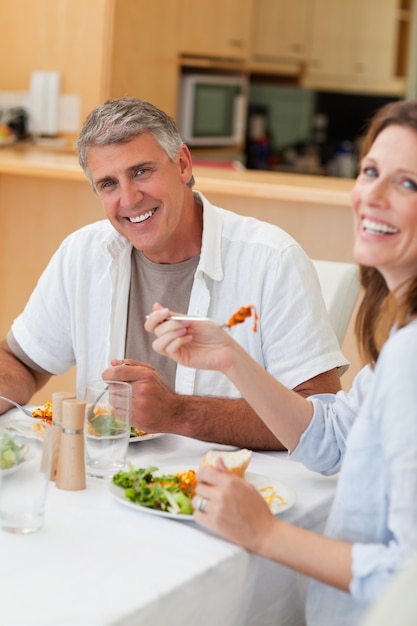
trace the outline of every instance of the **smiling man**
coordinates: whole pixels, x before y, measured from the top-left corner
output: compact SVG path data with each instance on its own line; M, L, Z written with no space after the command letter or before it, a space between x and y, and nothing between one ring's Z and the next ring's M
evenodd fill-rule
M135 137L126 143L91 147L88 151L88 166L94 190L101 200L108 218L116 230L129 241L135 249L142 251L146 258L155 263L179 263L189 258L196 257L200 254L203 224L203 212L186 186L193 176L190 153L183 143L172 161L168 155L152 134L146 133Z
M300 246L278 227L213 206L201 193L193 190L194 181L190 153L171 118L151 104L132 98L122 98L106 102L90 113L77 141L79 160L108 218L85 227L66 238L47 266L22 314L15 320L0 353L0 393L23 403L53 375L65 373L72 365L77 364L77 396L83 397L87 381L102 378L129 381L133 386L133 425L148 432L170 432L204 440L252 448L279 449L281 445L226 378L215 372L200 372L179 366L152 350L152 337L144 329L144 320L156 301L180 312L211 317L223 323L242 305L253 304L259 313L258 333L247 323L233 329L234 336L261 365L287 386L306 396L340 389L339 375L347 365L329 322L314 269ZM0 407L4 411L11 407L4 402Z

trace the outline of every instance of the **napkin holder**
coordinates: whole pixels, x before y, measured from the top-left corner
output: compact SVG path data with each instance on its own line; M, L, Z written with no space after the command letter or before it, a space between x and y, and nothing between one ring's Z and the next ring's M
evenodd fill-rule
M86 402L74 399L62 399L62 428L56 478L56 487L65 490L81 490L86 488L86 480L84 450L84 437L83 430Z

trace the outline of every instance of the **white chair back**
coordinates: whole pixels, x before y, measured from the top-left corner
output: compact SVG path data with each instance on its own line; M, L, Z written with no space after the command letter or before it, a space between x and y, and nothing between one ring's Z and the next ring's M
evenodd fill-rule
M340 345L342 345L351 316L353 311L360 291L359 272L357 265L352 263L328 261L312 259L313 264L317 272L323 296L330 318L333 327Z

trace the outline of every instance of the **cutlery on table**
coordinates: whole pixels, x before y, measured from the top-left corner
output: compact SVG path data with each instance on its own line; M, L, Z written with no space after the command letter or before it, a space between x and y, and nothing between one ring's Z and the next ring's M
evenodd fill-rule
M214 323L222 328L228 328L229 330L233 326L240 324L250 317L254 316L254 325L253 329L256 333L257 328L258 314L254 305L248 305L240 307L230 318L227 323L220 324L220 323L208 317L178 314L170 315L166 318L179 321L209 321ZM148 319L149 315L145 317Z
M1 399L7 402L8 402L13 405L20 410L25 414L30 417L32 417L32 411L31 411L28 409L27 409L16 402L6 397L0 396L0 400Z
M177 321L209 321L214 323L221 327L225 327L224 328L228 326L227 324L221 324L210 318L201 316L189 315L184 314L182 315L171 315L166 319ZM148 319L149 315L148 316L147 314L146 319Z

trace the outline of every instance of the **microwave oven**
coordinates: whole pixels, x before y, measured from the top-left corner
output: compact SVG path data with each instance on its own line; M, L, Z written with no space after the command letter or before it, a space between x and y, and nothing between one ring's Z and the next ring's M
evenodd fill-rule
M247 108L247 96L248 88L247 79L241 76L231 76L208 74L197 74L192 73L181 76L180 89L178 124L182 139L189 147L234 146L243 145L245 136Z

